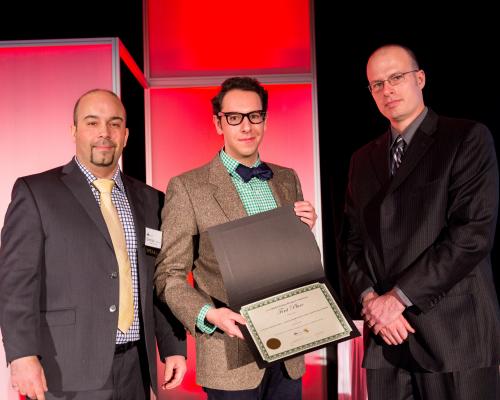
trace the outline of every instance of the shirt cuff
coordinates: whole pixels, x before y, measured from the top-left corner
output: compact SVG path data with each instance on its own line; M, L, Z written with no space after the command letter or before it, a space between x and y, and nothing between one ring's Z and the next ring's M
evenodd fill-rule
M216 326L211 324L207 321L205 319L206 315L209 310L213 308L214 307L210 304L205 304L201 309L196 319L196 326L204 333L211 334L216 330Z
M359 297L359 301L362 305L363 302L363 299L368 293L373 292L375 291L373 287L369 287L363 291Z
M413 304L411 301L405 294L398 286L396 286L393 288L400 302L407 307L409 307L413 305Z

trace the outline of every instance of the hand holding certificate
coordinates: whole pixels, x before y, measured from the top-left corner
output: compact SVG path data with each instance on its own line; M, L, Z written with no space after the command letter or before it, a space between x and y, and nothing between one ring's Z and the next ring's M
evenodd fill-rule
M244 335L249 341L259 364L263 366L269 363L316 349L331 343L345 340L360 335L351 319L347 317L336 301L325 279L319 250L313 235L307 226L296 217L291 207L281 207L276 209L210 228L209 233L221 271L229 301L229 305L233 310L241 312L248 324L241 327Z

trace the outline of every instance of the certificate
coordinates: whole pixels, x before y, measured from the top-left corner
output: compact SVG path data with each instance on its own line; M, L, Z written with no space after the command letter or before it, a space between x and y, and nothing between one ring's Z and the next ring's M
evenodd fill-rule
M314 236L307 225L296 216L292 204L208 228L209 237L215 253L223 279L228 301L227 305L236 312L240 312L248 323L240 327L245 340L259 367L263 368L271 364L335 343L361 335L337 298L326 279L321 261L321 255Z
M352 328L334 299L327 286L322 283L314 283L284 292L241 307L240 312L248 322L246 326L263 360L268 363L322 346L334 341L338 341L351 335Z

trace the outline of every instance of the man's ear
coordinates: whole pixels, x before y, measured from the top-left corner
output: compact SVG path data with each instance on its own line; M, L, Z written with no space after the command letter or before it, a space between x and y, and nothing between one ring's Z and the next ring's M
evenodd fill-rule
M423 89L425 85L426 81L425 71L421 70L417 72L417 82L420 89Z
M223 135L222 125L221 120L218 116L214 115L213 116L213 122L218 135Z
M73 141L76 141L76 133L77 129L76 125L72 124L70 130L71 130L71 134L73 138Z
M126 147L128 141L129 133L129 128L126 128L125 131L125 136L124 143L123 147Z

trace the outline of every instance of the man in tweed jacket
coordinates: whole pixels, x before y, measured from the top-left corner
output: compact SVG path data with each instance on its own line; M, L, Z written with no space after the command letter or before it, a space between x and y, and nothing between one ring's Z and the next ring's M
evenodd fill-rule
M228 78L222 85L220 92L213 99L213 120L217 133L224 136L224 148L206 165L173 178L168 185L165 204L162 214L163 246L157 261L155 281L158 293L196 340L197 364L197 381L208 394L208 399L301 399L301 377L305 371L303 357L299 356L265 369L259 369L238 327L245 322L242 316L227 308L227 297L219 267L206 228L294 202L296 215L312 228L316 219L315 210L309 202L303 200L299 179L292 169L261 163L258 152L266 127L267 92L254 78ZM194 279L194 287L188 284L186 277L192 270Z

